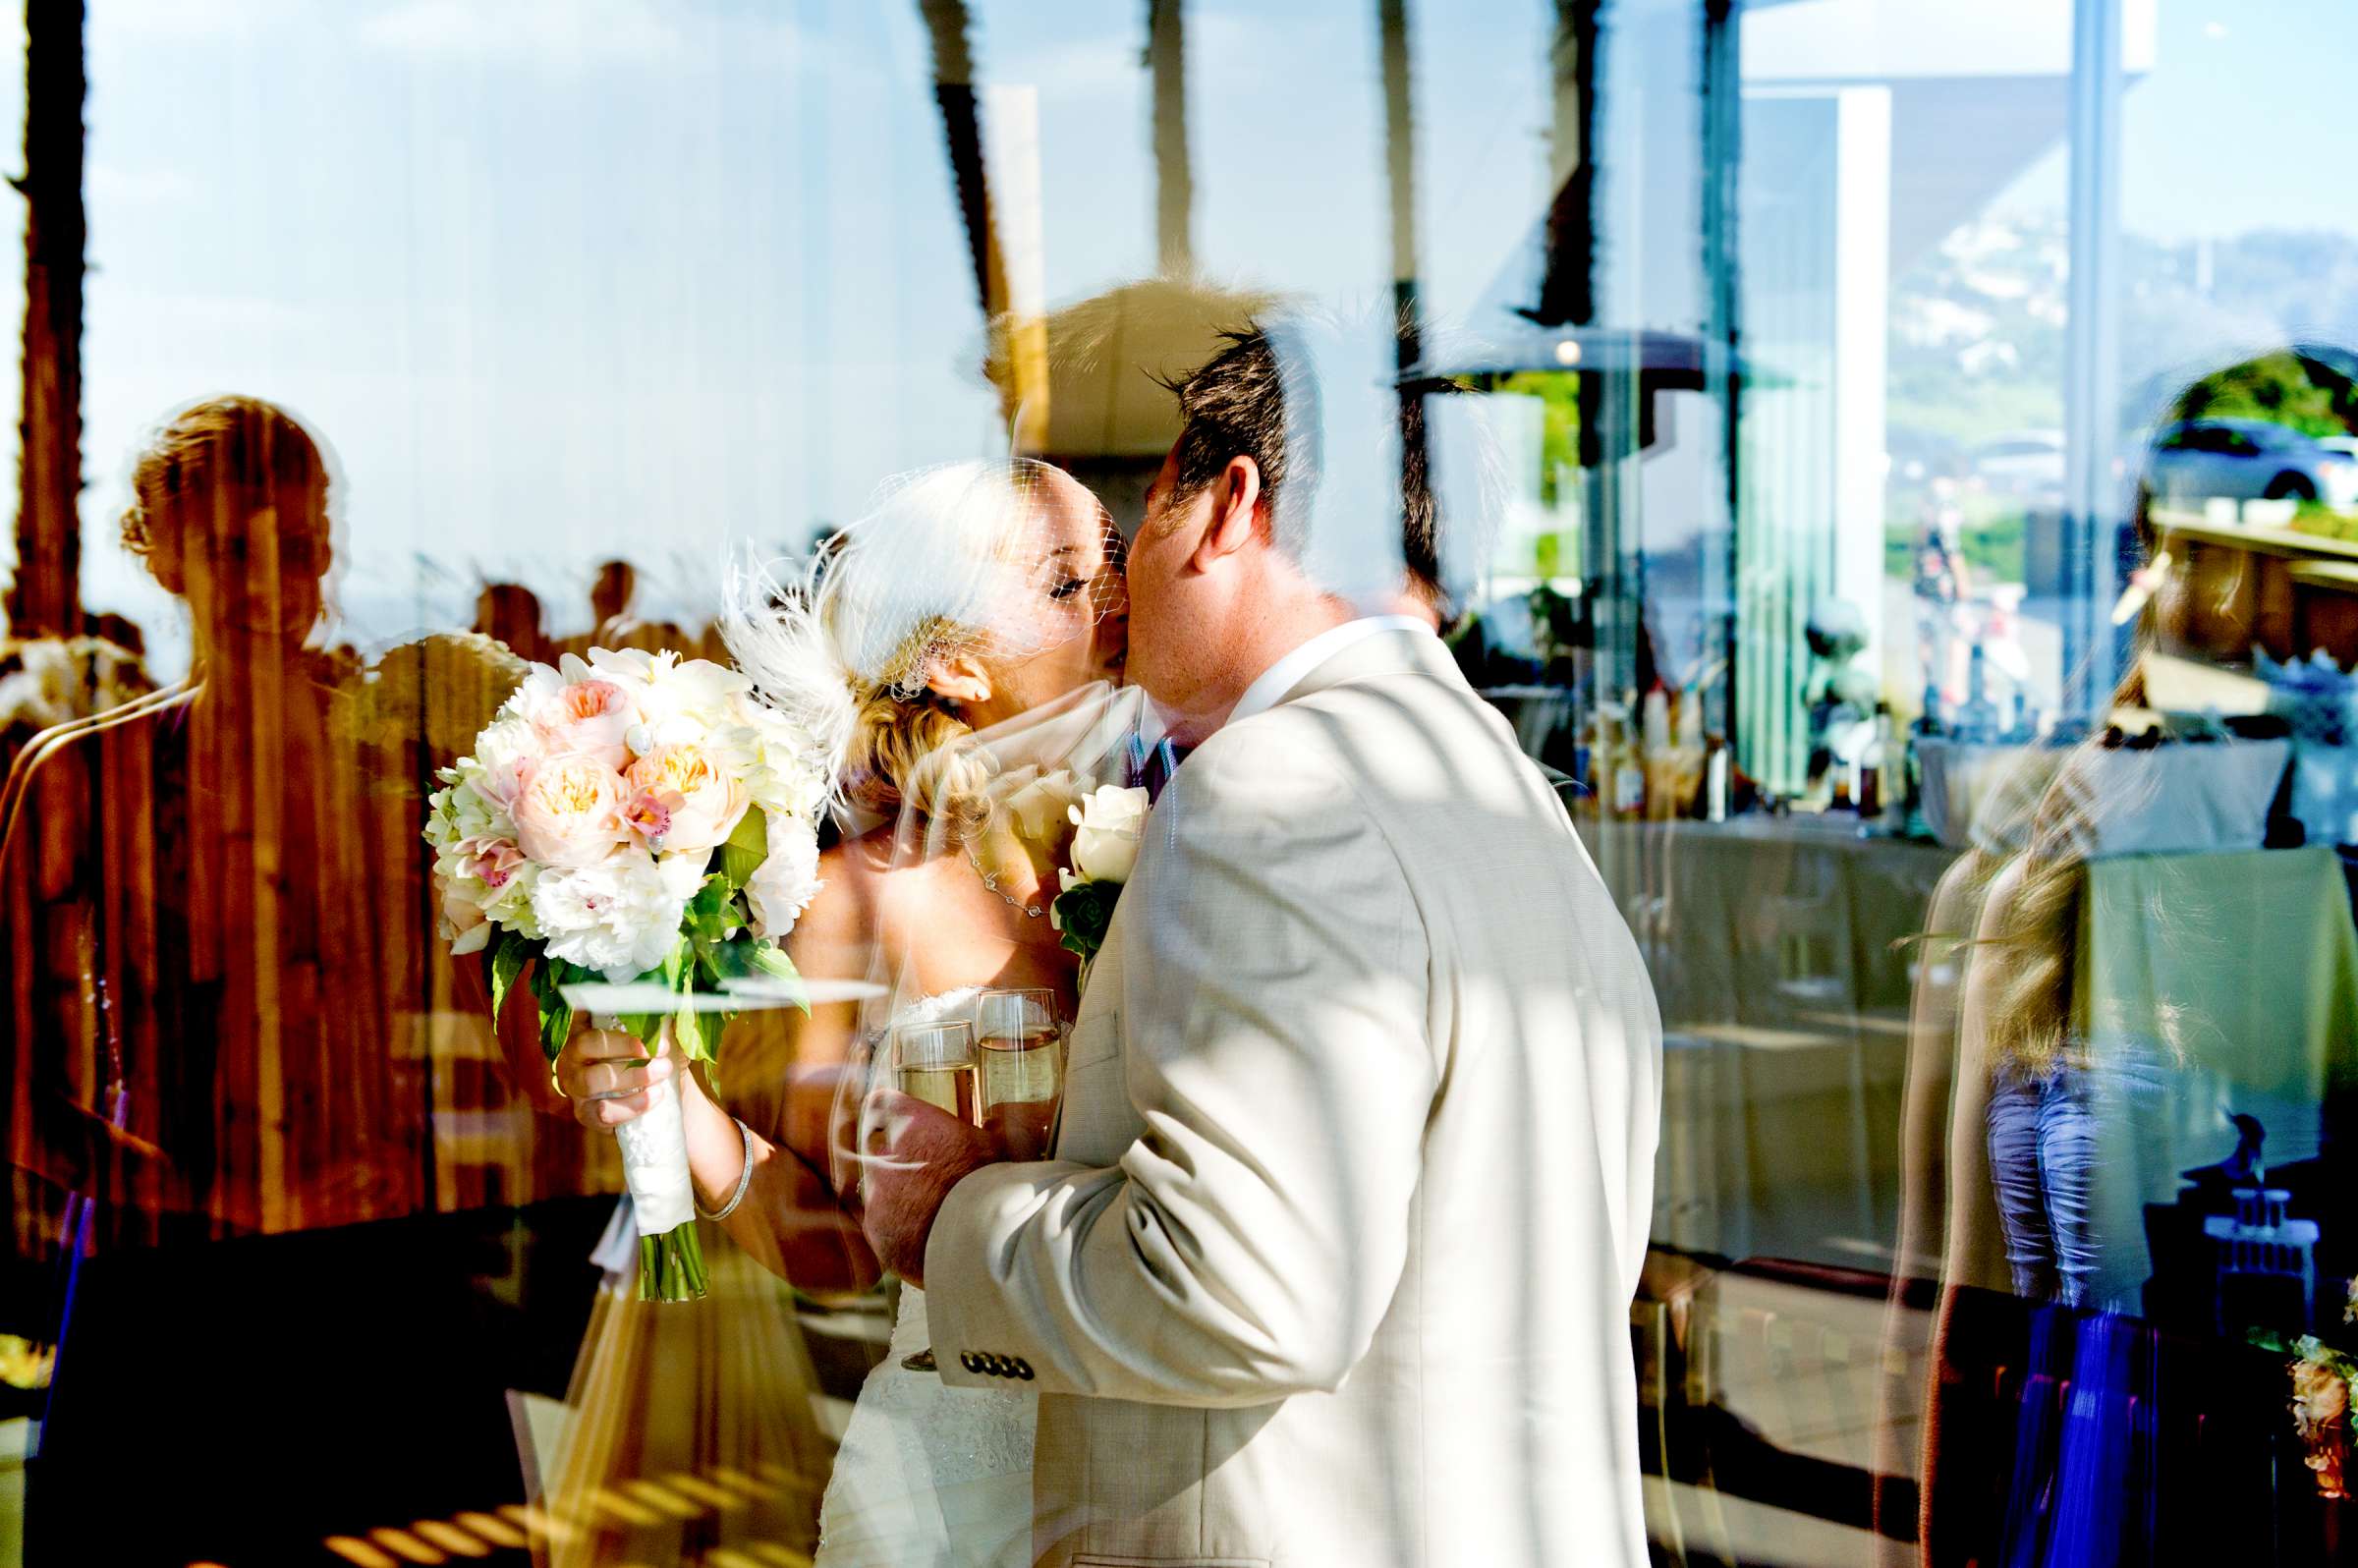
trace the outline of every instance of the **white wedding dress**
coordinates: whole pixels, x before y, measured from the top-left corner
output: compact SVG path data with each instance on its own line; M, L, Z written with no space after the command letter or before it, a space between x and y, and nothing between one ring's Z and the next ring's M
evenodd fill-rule
M864 1382L826 1488L821 1508L817 1568L1028 1568L1032 1561L1032 1469L1037 1397L1029 1392L948 1386L931 1371L910 1371L903 1362L931 1347L923 1291L904 1286L888 1352ZM953 1020L971 1014L976 990L967 988L917 1001L896 1013L895 1024Z

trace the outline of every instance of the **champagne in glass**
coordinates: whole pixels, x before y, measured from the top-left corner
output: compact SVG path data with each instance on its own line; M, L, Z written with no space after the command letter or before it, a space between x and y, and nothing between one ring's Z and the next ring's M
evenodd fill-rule
M904 1026L895 1031L896 1080L899 1092L926 1101L961 1120L980 1126L982 1108L979 1093L978 1070L972 1026L964 1021Z
M1063 1031L1056 1015L1054 992L1044 987L984 990L977 1001L982 1106L985 1121L1012 1159L1035 1159L1044 1155L1060 1088Z
M899 1092L927 1102L961 1120L981 1126L982 1114L973 1028L966 1021L905 1025L893 1031L895 1081ZM938 1366L930 1346L904 1359L901 1366L910 1371L938 1372Z

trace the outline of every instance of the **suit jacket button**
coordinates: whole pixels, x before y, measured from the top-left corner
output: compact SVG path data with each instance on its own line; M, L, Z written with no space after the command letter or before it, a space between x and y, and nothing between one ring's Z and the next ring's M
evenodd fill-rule
M1035 1376L1034 1368L1024 1359L1019 1357L1014 1360L1014 1373L1020 1380L1033 1380Z

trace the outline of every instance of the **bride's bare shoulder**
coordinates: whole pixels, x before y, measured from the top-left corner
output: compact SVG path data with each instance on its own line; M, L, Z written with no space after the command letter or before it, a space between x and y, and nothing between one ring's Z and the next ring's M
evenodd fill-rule
M833 904L841 918L876 920L933 880L936 868L927 860L899 857L896 865L893 825L885 824L857 837L845 839L821 853L818 871L823 886L819 898Z

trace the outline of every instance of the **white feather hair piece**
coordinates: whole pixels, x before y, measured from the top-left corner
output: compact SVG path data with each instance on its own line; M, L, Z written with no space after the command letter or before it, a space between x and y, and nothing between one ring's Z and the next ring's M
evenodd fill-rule
M753 682L758 695L813 738L829 787L829 807L839 805L840 775L858 719L860 700L856 674L845 665L825 625L821 578L824 561L816 557L782 582L775 568L789 563L764 561L749 548L744 558L730 567L724 580L719 618L720 635L739 670Z
M1002 657L1023 657L1088 630L1103 609L1095 598L1049 597L1060 553L1041 489L1052 470L1030 459L995 459L936 465L890 477L879 486L868 510L817 551L796 581L782 582L770 567L750 559L729 572L721 615L721 632L734 659L763 698L812 734L824 753L829 775L839 790L864 700L883 689L915 697L929 655L963 641Z

